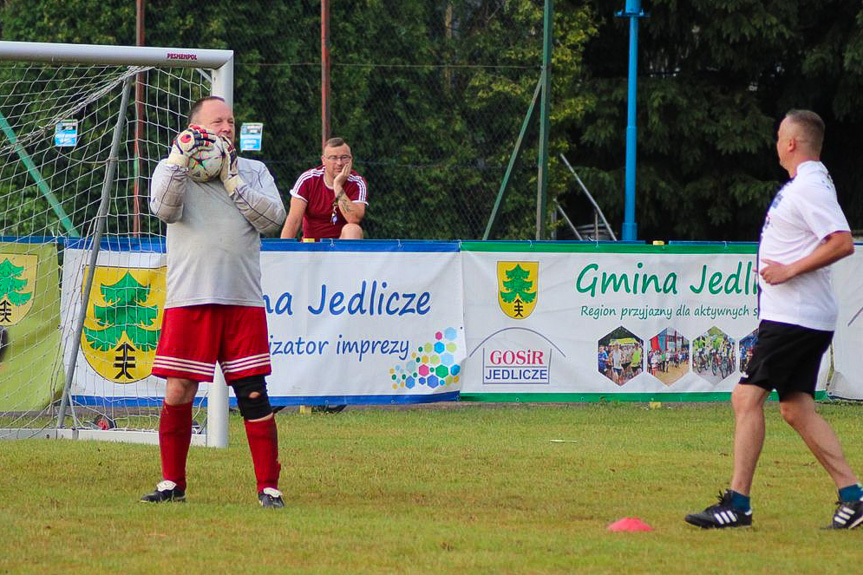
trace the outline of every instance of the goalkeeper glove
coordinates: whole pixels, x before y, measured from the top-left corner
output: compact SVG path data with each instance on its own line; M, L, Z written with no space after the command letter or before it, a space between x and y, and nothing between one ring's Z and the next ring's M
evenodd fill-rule
M239 175L238 164L238 152L232 143L227 137L220 136L225 152L223 159L220 177L229 195L234 195L238 187L244 183Z
M194 153L200 150L212 148L216 136L203 127L191 125L185 130L179 133L174 141L167 162L169 164L187 168L189 159Z

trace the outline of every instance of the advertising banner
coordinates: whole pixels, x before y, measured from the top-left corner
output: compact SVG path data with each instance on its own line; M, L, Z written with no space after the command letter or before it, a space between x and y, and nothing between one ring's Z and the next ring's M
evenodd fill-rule
M273 374L268 377L268 392L274 405L377 403L406 403L457 399L460 388L461 370L465 355L461 269L457 242L374 242L302 244L290 241L266 240L261 258L264 301L267 313ZM78 403L118 402L141 405L156 405L164 395L164 381L150 375L162 321L166 267L162 244L110 246L99 253L82 336L72 394ZM63 308L67 318L76 317L80 310L89 253L73 245L65 251ZM66 350L74 350L74 321L64 321ZM66 366L71 364L71 351L66 354ZM207 393L203 385L198 396Z
M270 239L262 244L262 282L273 371L267 383L273 405L389 404L462 399L488 401L588 401L609 398L639 400L725 400L745 369L757 331L757 298L754 244L686 244L656 247L647 245L508 242L415 242L382 241L301 243ZM128 404L158 404L164 393L163 381L149 375L163 315L165 260L162 244L154 243L104 251L99 255L72 390L77 402L122 402ZM833 278L841 308L833 354L824 355L818 396L823 396L828 373L833 375L830 392L841 397L863 398L863 360L855 345L863 339L863 253L835 265ZM63 318L79 311L86 270L85 252L72 244L64 253ZM73 321L63 320L67 369L71 359Z
M655 247L642 245L612 244L599 245L465 242L462 246L465 283L465 322L468 350L461 398L478 400L583 401L612 396L621 399L718 399L726 397L745 369L757 327L757 282L754 245L688 245Z
M59 362L53 360L60 345L59 270L56 243L33 243L23 242L0 242L0 410L24 411L41 409L47 405L61 389L64 372Z
M164 394L164 381L150 375L161 326L165 294L166 266L164 246L161 242L132 242L113 239L110 243L104 242L98 256L79 347L74 340L76 323L81 309L85 282L90 273L89 264L90 253L83 241L70 243L64 253L63 280L63 316L66 369L70 367L75 351L77 356L71 394L76 402L86 404L101 404L109 402L121 402L126 405L159 405Z
M834 289L839 303L839 313L833 345L833 371L828 390L831 395L841 398L858 400L863 399L863 355L860 350L863 339L863 250L858 244L853 255L834 264L832 269Z
M366 403L401 403L456 399L461 386L461 372L465 354L461 269L457 242L377 242L375 241L304 244L290 241L266 243L262 258L264 288L274 374L269 380L269 390L275 404Z

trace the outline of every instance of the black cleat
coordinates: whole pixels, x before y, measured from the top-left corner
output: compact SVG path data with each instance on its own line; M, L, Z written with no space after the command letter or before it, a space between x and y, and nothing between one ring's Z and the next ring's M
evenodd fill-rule
M732 497L732 492L727 489L724 493L720 493L719 499L719 503L708 507L702 511L697 513L686 515L685 520L688 523L705 529L712 528L725 528L751 526L752 522L752 511L744 512L732 507L731 503Z
M280 491L276 489L267 487L263 489L258 495L258 497L260 504L263 508L271 508L276 509L283 508L285 505Z
M173 502L185 502L185 491L177 487L176 483L167 480L158 483L154 492L145 495L139 500L142 502L152 503Z
M320 405L312 406L312 413L323 413L334 414L339 413L345 409L348 406L343 404L341 405Z
M838 506L833 516L832 523L827 529L853 529L859 527L863 522L863 501L845 502L841 501L837 503Z

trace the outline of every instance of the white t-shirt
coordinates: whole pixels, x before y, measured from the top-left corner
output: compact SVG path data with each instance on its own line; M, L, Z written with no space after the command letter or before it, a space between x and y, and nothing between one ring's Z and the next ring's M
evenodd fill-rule
M796 176L778 192L768 211L762 231L759 249L759 270L766 266L765 260L789 264L809 255L833 232L850 231L849 225L837 201L835 187L825 166L821 162L809 161L798 165ZM832 287L831 273L828 266L798 276L779 285L769 285L759 277L760 303L759 315L761 319L791 324L817 330L832 331L835 327L838 310Z
M612 350L611 356L612 364L614 369L622 369L622 352L618 349Z

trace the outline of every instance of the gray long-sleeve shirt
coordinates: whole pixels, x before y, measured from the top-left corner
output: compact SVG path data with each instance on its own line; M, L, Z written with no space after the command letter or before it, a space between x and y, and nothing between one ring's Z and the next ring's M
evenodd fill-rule
M264 164L257 161L240 158L238 165L240 176L244 183L230 196L219 178L208 182L196 182L187 177L186 170L161 161L154 171L151 184L150 209L159 219L167 223L167 291L165 308L210 304L219 304L262 307L260 256L260 234L279 232L286 217L284 205L273 178Z

